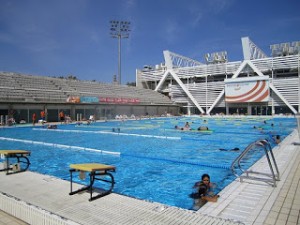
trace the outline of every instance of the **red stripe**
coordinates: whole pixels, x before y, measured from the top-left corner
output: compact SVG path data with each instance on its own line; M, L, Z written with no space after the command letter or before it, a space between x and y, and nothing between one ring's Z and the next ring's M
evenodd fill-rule
M244 94L237 96L227 96L225 97L230 99L233 98L231 99L243 97L248 95L254 91L255 91L255 88L256 90L259 84L259 81L257 81L256 84L251 90Z
M267 89L263 95L256 99L251 102L260 102L268 96L269 96L269 90Z
M232 99L229 100L229 102L247 102L251 99L258 95L259 93L263 91L266 86L266 81L262 81L263 83L263 84L259 89L254 92L256 93L254 93L248 97L241 99L236 99L239 97L235 97L236 100L234 100L233 96ZM227 98L228 97L224 98L227 99Z

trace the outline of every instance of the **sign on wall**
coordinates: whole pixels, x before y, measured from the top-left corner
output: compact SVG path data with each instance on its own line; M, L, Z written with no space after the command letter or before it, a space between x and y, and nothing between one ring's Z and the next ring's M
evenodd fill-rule
M107 97L103 97L85 96L69 96L66 101L70 103L102 103L121 104L138 104L140 103L140 99L136 98L121 98Z
M231 103L254 102L268 102L269 100L269 77L267 76L258 76L254 77L248 77L228 79L225 79L225 100L227 103Z

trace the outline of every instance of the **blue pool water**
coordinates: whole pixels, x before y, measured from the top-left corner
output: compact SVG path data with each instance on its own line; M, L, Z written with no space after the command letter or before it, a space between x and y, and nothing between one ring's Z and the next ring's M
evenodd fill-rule
M250 143L259 139L270 138L271 134L280 134L282 139L290 134L296 127L296 120L292 118L278 118L268 119L265 125L262 118L213 118L181 117L179 118L161 118L145 120L97 122L90 125L84 125L78 126L73 124L63 125L58 125L58 129L52 130L39 127L29 127L7 128L0 129L0 137L1 149L22 149L31 151L30 162L31 160L30 170L69 180L69 165L75 163L83 163L94 162L115 165L117 169L115 176L116 184L113 192L133 197L188 209L192 208L193 200L187 196L193 191L192 187L204 172L210 174L211 180L217 184L217 193L235 179L229 168L232 162ZM185 122L189 122L192 128L196 129L200 126L207 126L214 132L180 131L174 129L175 125L184 126ZM257 151L243 162L243 167L248 168L262 156L263 151ZM238 147L241 151L220 151L220 149L228 150ZM254 129L253 125L262 129Z

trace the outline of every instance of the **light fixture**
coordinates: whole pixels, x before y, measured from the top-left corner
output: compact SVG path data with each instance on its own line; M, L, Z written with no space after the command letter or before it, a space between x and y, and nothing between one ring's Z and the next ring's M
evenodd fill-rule
M128 21L123 21L114 20L110 21L111 26L110 30L110 34L112 38L117 38L118 40L118 82L120 86L121 84L121 39L124 38L129 38L130 26L130 22Z

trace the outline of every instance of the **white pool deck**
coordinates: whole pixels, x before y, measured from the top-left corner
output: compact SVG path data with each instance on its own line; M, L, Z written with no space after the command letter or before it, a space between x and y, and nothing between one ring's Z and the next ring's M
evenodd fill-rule
M197 212L131 198L113 193L89 203L89 194L85 193L69 196L70 182L28 171L21 173L7 176L4 172L0 172L0 225L5 224L87 224L91 225L95 224L126 224L130 225L139 224L219 224L264 224L269 225L278 224L300 224L300 150L300 146L292 144L299 141L298 133L295 131L274 148L274 154L279 168L281 180L277 182L277 187L273 187L269 184L263 182L246 180L241 183L238 179L228 186L220 193L220 197L217 203L208 203ZM267 162L264 157L252 167L254 171L270 171Z

